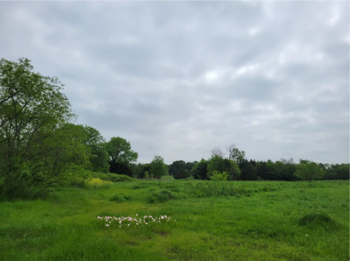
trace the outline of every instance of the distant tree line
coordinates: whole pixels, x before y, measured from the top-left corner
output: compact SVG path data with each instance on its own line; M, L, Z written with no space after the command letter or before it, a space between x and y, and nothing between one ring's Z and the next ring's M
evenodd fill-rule
M266 161L258 161L245 159L245 152L238 150L233 144L228 149L229 155L226 159L223 152L217 148L213 148L211 157L207 160L203 159L199 162L195 161L194 162L174 161L169 167L169 173L176 179L180 179L192 177L195 179L209 180L214 171L221 172L226 172L228 175L228 180L272 180L291 181L306 180L311 181L317 179L332 180L345 180L349 179L349 164L330 164L316 163L306 160L301 159L299 163L295 163L293 159L282 159L274 162L270 160Z
M240 150L234 145L228 146L228 157L224 157L223 152L217 148L213 148L211 157L207 160L203 159L199 161L189 162L178 160L167 166L161 156L155 156L152 162L145 164L137 163L138 153L132 150L130 142L120 137L113 137L108 141L93 127L74 124L76 116L72 111L68 99L62 92L63 86L57 78L44 76L38 73L33 72L33 68L28 59L23 58L16 62L0 59L0 199L13 198L28 198L39 197L48 192L47 188L63 185L72 180L78 175L84 176L87 171L93 172L122 174L141 179L160 178L169 173L176 179L192 178L206 180L212 179L217 180L223 179L232 180L285 180L289 181L304 179L310 181L314 179L349 179L349 164L317 164L303 159L297 164L292 160L269 161L265 162L245 159L245 152Z

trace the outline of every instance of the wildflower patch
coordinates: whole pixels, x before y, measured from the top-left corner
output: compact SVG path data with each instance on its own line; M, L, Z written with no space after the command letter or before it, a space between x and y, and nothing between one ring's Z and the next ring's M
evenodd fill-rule
M133 227L148 226L154 224L164 223L171 222L176 222L176 219L172 219L172 218L166 215L162 215L158 217L154 217L150 215L148 216L146 215L142 217L139 217L137 213L134 217L127 217L103 216L105 217L98 216L97 219L103 223L105 227L129 228Z

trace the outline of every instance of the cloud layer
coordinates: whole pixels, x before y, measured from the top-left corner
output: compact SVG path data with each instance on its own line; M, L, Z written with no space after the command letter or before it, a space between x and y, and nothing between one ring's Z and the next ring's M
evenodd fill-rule
M140 162L150 162L155 155L161 155L168 164L176 160L192 161L208 158L213 147L219 147L223 150L232 143L245 151L248 158L259 160L277 160L281 158L307 159L319 162L340 163L349 161L349 2L234 2L112 2L0 3L0 57L10 60L17 60L22 57L29 58L37 71L45 75L58 77L65 85L65 92L71 102L73 110L79 115L78 123L89 125L99 130L107 140L114 136L120 136L130 141L133 149L138 152Z

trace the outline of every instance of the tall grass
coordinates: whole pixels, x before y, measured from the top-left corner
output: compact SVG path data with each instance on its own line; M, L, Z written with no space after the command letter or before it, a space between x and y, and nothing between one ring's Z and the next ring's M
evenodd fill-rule
M124 183L112 183L110 187L94 189L66 188L53 192L47 200L0 202L0 260L170 260L318 260L349 260L349 181L317 181L311 186L306 182L232 182L186 181L169 180L167 181L135 181ZM153 226L107 227L97 222L96 216L107 216L126 217L137 215L141 217L146 215L157 216L166 215L172 217L176 222L158 224ZM155 194L156 201L147 203L147 199ZM159 194L164 200L158 200Z

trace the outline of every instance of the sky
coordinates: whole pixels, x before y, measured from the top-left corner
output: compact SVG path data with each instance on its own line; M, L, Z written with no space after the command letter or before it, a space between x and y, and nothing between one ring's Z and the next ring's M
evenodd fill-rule
M138 162L149 163L156 154L162 156L167 164L177 160L196 161L209 158L214 147L218 147L227 155L227 147L234 143L239 150L244 150L248 159L277 161L283 158L293 158L296 163L301 159L327 163L349 163L349 2L323 1L260 2L246 1L218 2L140 2L0 2L0 57L14 62L23 57L30 59L35 71L47 76L56 76L65 86L63 91L70 101L73 110L78 116L76 123L90 126L98 130L107 141L112 137L122 137L131 143L131 148L139 154Z

